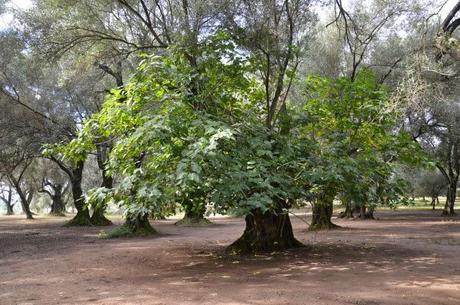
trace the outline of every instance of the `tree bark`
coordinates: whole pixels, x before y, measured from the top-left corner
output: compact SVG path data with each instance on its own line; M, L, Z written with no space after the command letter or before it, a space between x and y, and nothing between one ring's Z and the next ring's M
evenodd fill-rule
M446 202L444 209L442 213L443 216L455 216L456 214L454 210L454 208L456 197L457 186L458 182L458 178L456 179L451 179L451 181L448 186Z
M206 207L204 203L194 203L193 201L186 199L182 205L184 209L185 213L184 218L179 221L175 223L176 225L189 226L197 226L206 225L210 224L210 221L204 217L205 211L206 211Z
M14 215L14 205L12 202L12 190L10 186L8 186L8 189L2 191L7 193L7 194L6 198L3 193L0 197L0 199L5 203L6 207L6 214L7 216Z
M263 212L259 209L254 209L245 219L246 227L242 236L227 248L227 252L234 254L250 254L260 252L265 252L278 251L303 246L299 241L295 239L289 215L281 210L276 213L269 211Z
M94 210L90 220L93 225L98 226L107 226L112 224L112 222L107 218L104 216L107 206L105 202L103 203L97 204L94 208ZM103 180L101 186L106 188L110 190L113 186L113 179L112 177L107 175L105 168L103 171Z
M27 219L34 219L32 213L30 209L31 195L27 196L22 190L19 186L15 188L16 189L20 198L21 205L22 209L25 214Z
M147 213L146 214L141 216L139 215L135 216L131 215L127 215L127 217L124 226L129 230L132 235L140 236L144 236L154 234L156 233L156 231L151 225L149 222Z
M14 215L14 209L13 211L14 205L10 204L6 204L6 208L7 210L6 215L11 216L9 215Z
M360 213L359 218L363 220L366 219L375 219L374 217L373 210L368 210L366 205L365 203L361 205L360 209Z
M91 225L90 217L88 208L85 205L85 200L83 195L82 184L81 186L82 180L82 176L84 165L84 161L80 161L71 169L70 182L71 182L72 194L74 202L75 208L77 209L77 213L74 218L69 221L67 225L72 226L86 226Z
M352 204L351 200L347 199L343 199L343 202L345 206L345 212L344 210L341 214L340 212L339 218L345 218L349 219L350 218L354 218Z
M309 227L309 230L314 230L331 229L339 227L332 223L331 219L333 212L333 202L335 195L333 192L323 192L317 199L314 203L312 207L312 221Z

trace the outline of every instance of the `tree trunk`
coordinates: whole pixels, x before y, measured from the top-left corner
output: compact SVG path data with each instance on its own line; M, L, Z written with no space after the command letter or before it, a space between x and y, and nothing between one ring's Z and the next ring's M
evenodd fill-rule
M31 200L28 197L20 188L16 187L18 194L20 198L21 206L23 211L26 216L27 219L34 219L32 213L30 209L30 205L29 205Z
M339 218L348 218L346 219L352 218L354 217L353 212L352 204L351 200L345 199L343 199L343 203L345 204L345 211L341 212L339 216Z
M333 212L333 202L335 195L331 192L326 192L321 194L314 203L312 207L312 220L308 230L314 230L331 229L339 227L332 223L331 219Z
M374 216L374 211L370 209L368 211L366 204L362 204L360 208L360 213L359 218L363 220L368 219L375 219Z
M7 187L9 188L3 192L7 192L7 196L2 195L0 198L5 204L6 208L6 215L14 215L14 204L12 204L12 191L11 187Z
M94 208L94 210L90 220L93 225L98 226L107 226L112 224L112 222L104 216L107 206L105 202L101 202L103 203L97 204ZM106 170L103 170L103 172L102 176L103 180L101 186L106 188L110 190L113 186L113 179L112 177L107 175Z
M446 203L444 209L442 213L443 216L452 216L456 215L454 208L456 197L458 179L452 179L452 180L448 187L447 194Z
M263 212L259 209L254 209L245 219L246 227L242 236L227 248L227 252L234 254L248 254L260 252L265 252L278 251L303 246L300 242L295 239L290 219L288 214L280 210L276 213L269 211Z
M6 203L6 208L7 210L6 215L14 215L14 211L13 209L14 207L15 206L10 203Z
M53 187L53 192L54 192L51 197L52 201L50 215L57 216L65 216L65 204L62 198L63 194L63 185L56 183Z
M182 205L184 207L185 213L184 218L179 221L175 223L176 225L189 226L198 226L209 225L210 221L205 218L204 216L206 209L205 203L201 203L197 204L187 198Z
M83 195L82 184L81 186L82 180L82 175L84 166L84 162L80 161L76 166L72 168L71 182L72 194L74 202L75 208L77 209L77 213L74 218L69 221L66 225L73 226L87 226L91 225L89 211L85 205L85 201Z
M128 215L124 225L130 231L132 235L140 236L144 236L154 234L156 233L156 231L151 225L149 222L147 213L146 215L140 216L141 215L136 216Z
M435 210L436 203L437 197L432 197L431 206L432 206L432 210Z
M62 199L62 194L55 194L54 196L53 194L52 201L50 215L57 216L65 216L65 204Z

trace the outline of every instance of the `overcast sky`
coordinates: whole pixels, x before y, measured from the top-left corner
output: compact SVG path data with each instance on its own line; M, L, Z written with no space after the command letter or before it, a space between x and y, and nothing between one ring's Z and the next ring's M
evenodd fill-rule
M32 7L32 0L10 0L7 6L10 8L20 9L24 10ZM7 13L0 16L0 30L5 28L13 21L13 17L11 13ZM446 16L449 10L453 8L457 0L440 0L438 5L442 5L445 1L447 2L441 12L441 16ZM355 1L366 1L364 0L343 0L344 3ZM324 12L319 12L320 15L325 16L327 15L322 13ZM433 10L437 8L435 8L427 8Z

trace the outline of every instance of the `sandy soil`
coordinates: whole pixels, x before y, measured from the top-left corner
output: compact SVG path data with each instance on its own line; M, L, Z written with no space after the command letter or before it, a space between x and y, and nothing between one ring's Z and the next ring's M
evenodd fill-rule
M153 223L161 234L150 238L107 240L98 238L99 228L62 228L63 219L44 218L30 222L18 217L0 217L0 304L97 304L353 304L360 305L437 304L460 305L460 221L442 219L438 213L426 212L395 212L379 213L379 221L334 220L344 228L327 232L307 232L305 223L294 217L293 221L297 238L307 245L305 248L276 254L247 257L232 257L223 254L223 249L240 235L244 227L242 219L213 219L214 225L206 228L181 228L174 226L172 221L160 221Z

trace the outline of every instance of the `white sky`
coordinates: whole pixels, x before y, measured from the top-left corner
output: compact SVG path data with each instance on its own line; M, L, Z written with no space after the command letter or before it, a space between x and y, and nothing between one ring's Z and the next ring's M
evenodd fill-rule
M32 0L10 0L6 7L13 9L18 9L25 10L30 8L34 5ZM446 16L449 11L453 8L457 1L458 0L440 0L438 5L441 5L446 1L446 3L441 11L441 15L442 17ZM5 28L9 26L13 21L13 15L10 13L6 13L0 16L0 30ZM323 18L326 16L326 12L318 8L316 8L321 18ZM364 0L344 0L344 4L354 1L366 1ZM429 8L432 9L438 9L436 8Z
M32 0L9 0L7 4L7 9L16 9L25 10L31 8L33 4ZM9 26L13 21L13 16L12 14L7 12L7 13L0 15L0 30L5 28Z

